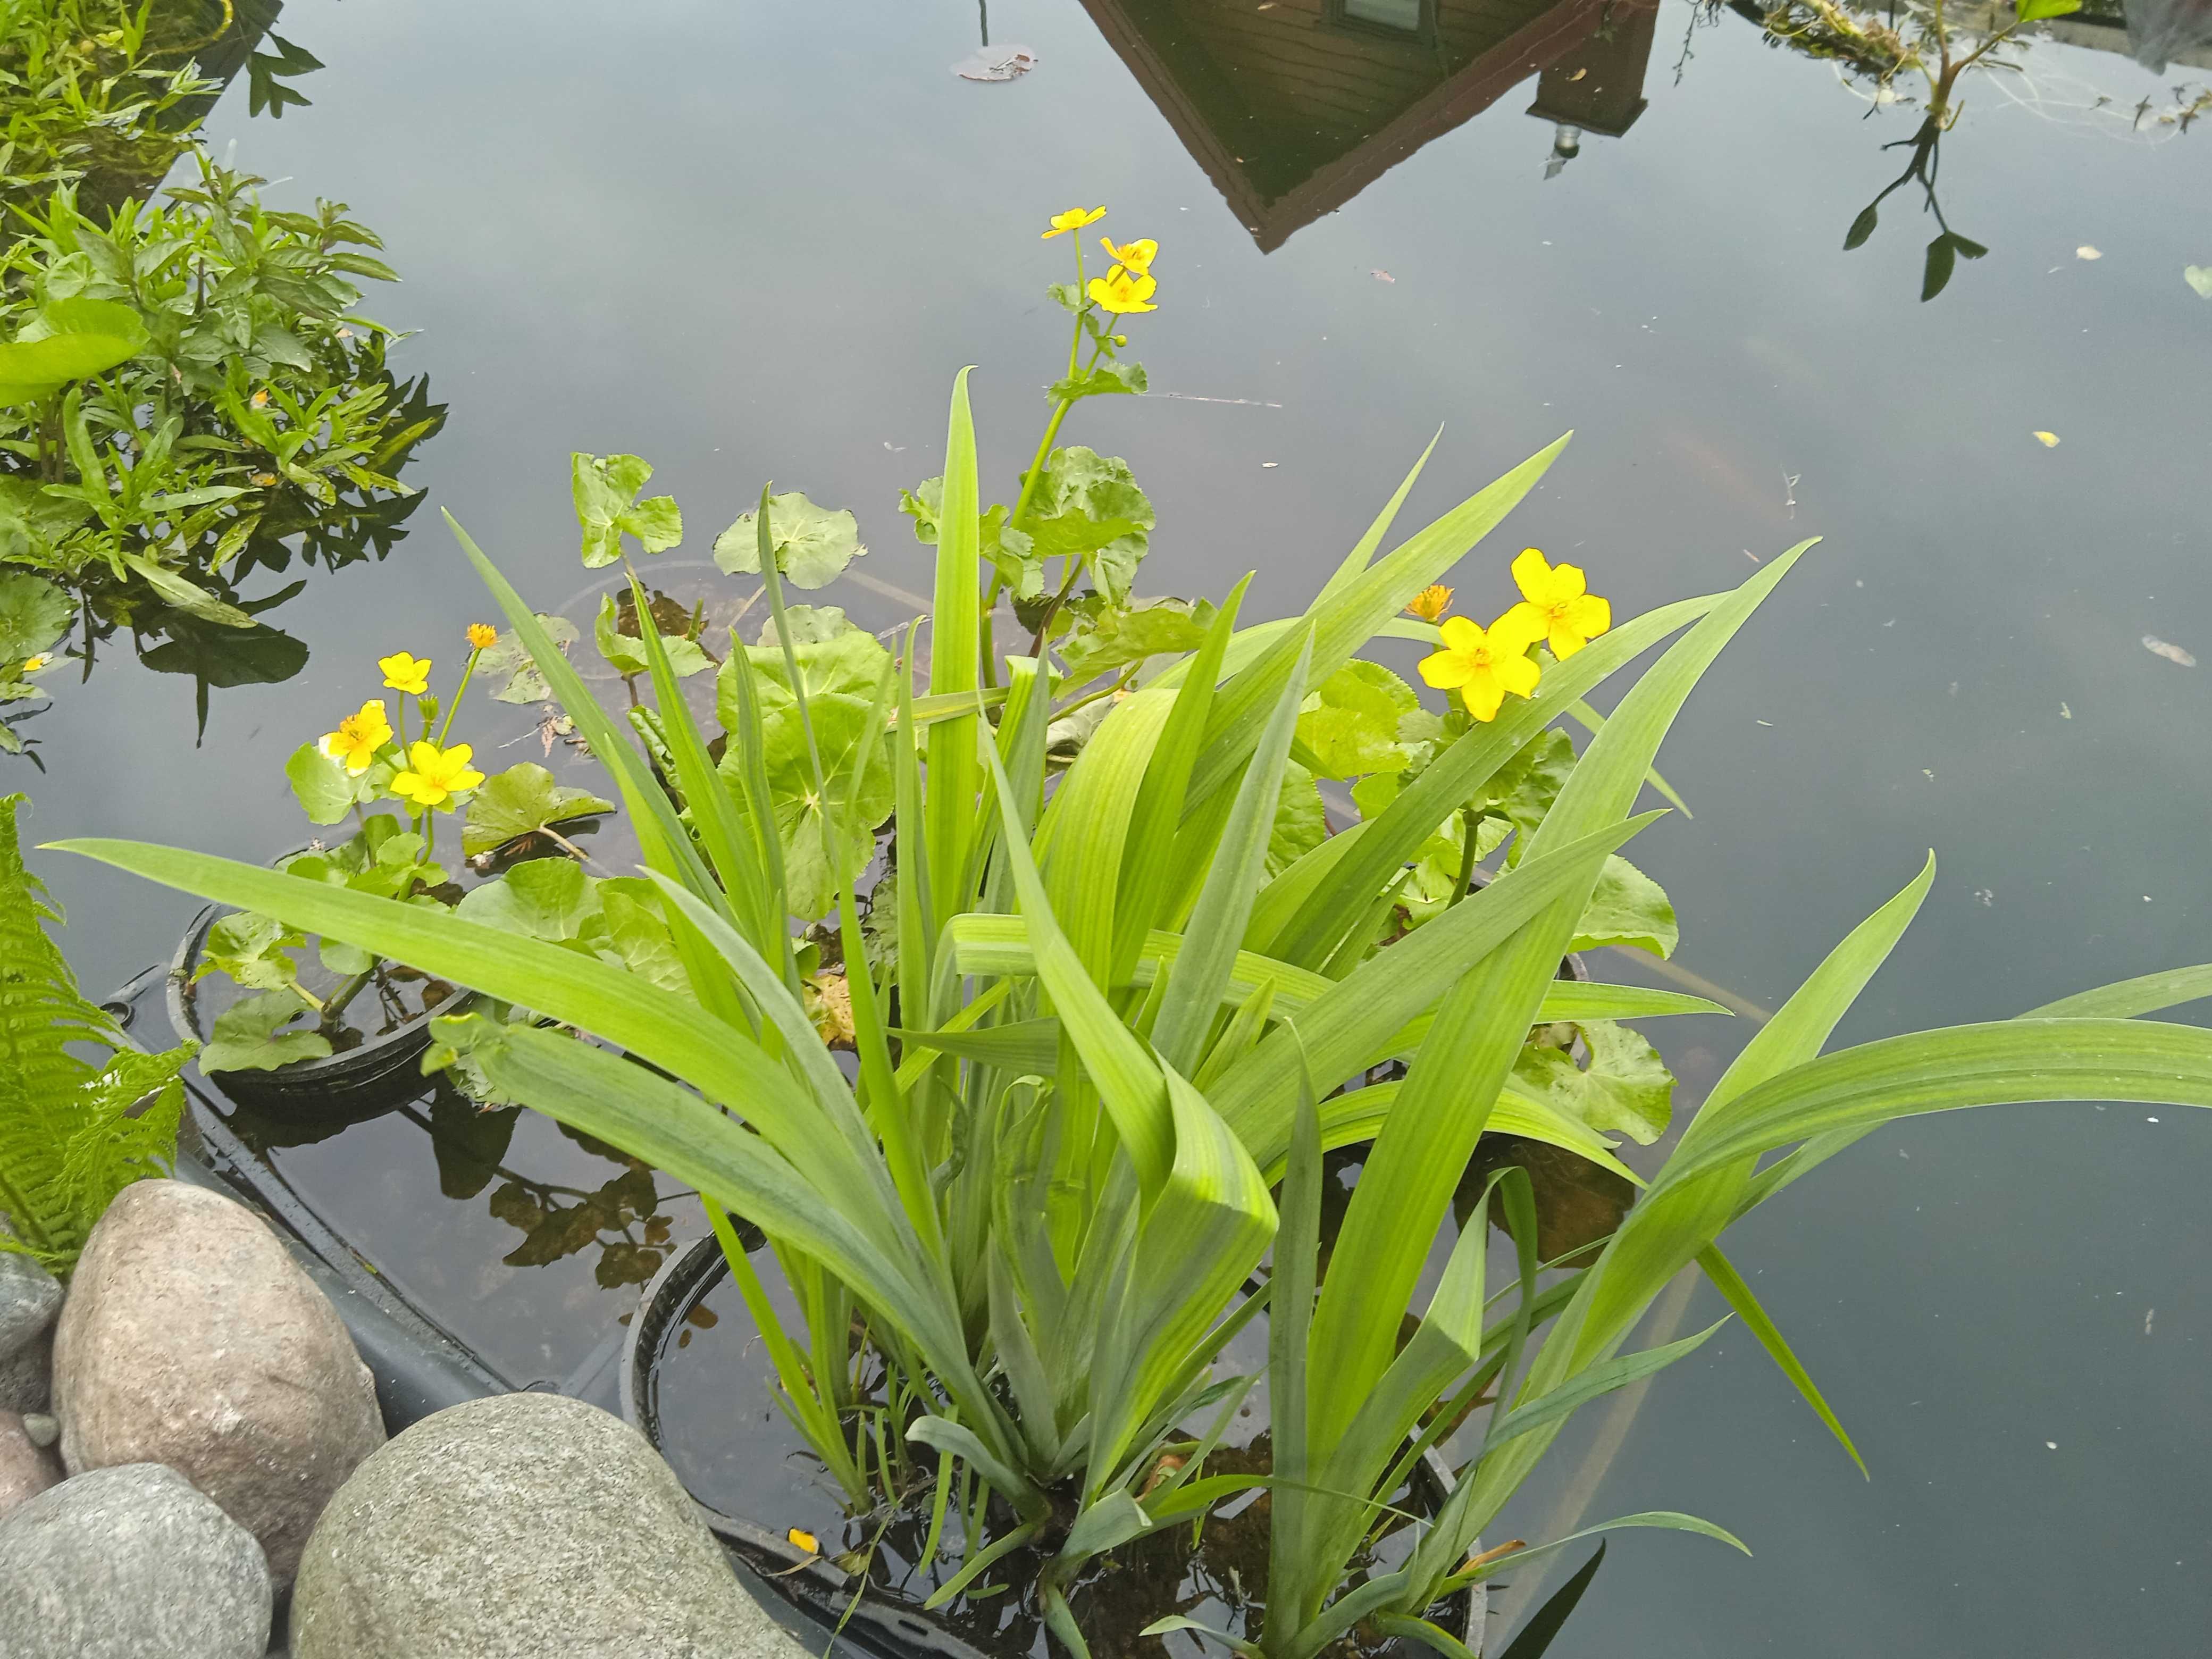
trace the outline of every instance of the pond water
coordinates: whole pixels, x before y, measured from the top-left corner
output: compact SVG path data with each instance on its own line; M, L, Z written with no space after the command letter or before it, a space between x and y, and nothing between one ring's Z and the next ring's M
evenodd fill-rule
M927 588L896 491L939 470L947 386L970 362L986 473L1006 479L1027 458L1062 320L1040 294L1064 257L1036 240L1044 215L1079 200L1162 244L1160 311L1138 321L1156 395L1086 404L1072 436L1131 459L1160 510L1154 569L1208 593L1257 568L1252 616L1302 605L1441 422L1444 436L1409 512L1437 511L1572 427L1576 442L1461 582L1502 603L1506 556L1526 543L1585 564L1622 613L1727 585L1806 535L1825 538L1705 679L1661 763L1692 805L1638 842L1685 918L1680 965L1765 1009L1936 848L1941 872L1918 923L1841 1035L2007 1015L2087 985L2212 957L2211 307L2183 278L2212 259L2212 133L2161 119L2212 81L2203 44L2146 70L2112 9L1971 81L1939 158L1944 222L1987 250L1923 303L1924 192L1908 181L1853 251L1845 232L1911 159L1918 111L1881 105L1731 10L1523 0L663 0L644 6L293 0L276 27L325 61L279 122L250 116L243 77L216 107L210 131L286 205L345 199L407 280L368 302L451 415L408 473L430 501L388 558L315 580L283 614L310 655L289 683L216 691L201 743L182 683L112 659L41 718L35 835L144 835L260 858L298 844L282 758L359 699L377 654L446 650L488 605L434 517L445 507L549 608L582 586L565 475L570 449L641 453L690 515L694 553L768 481L858 510L878 579ZM2173 1112L2050 1107L1918 1121L1860 1145L1731 1236L1731 1250L1854 1432L1874 1474L1864 1483L1748 1340L1730 1330L1635 1398L1592 1413L1507 1522L1524 1534L1660 1506L1709 1516L1749 1540L1758 1559L1666 1534L1621 1540L1555 1654L2202 1653L2212 1620L2212 1454L2203 1378L2212 1345L2212 1127ZM491 1272L515 1224L440 1198L422 1126L388 1119L292 1153L295 1170L434 1286L457 1328L532 1375L563 1375L623 1298L576 1265ZM48 856L85 982L114 983L171 950L191 904ZM529 1177L594 1193L622 1170L538 1124L516 1134ZM1692 1101L1747 1033L1751 1017L1656 1030ZM1004 84L954 75L1020 47L1035 67ZM2187 34L2188 5L2142 13L2136 36ZM1717 1317L1704 1289L1660 1318Z

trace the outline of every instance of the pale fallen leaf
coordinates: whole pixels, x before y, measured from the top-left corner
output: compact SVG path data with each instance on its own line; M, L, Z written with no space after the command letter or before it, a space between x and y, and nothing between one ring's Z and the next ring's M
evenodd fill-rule
M2057 447L2062 441L2055 433L2045 430L2037 430L2031 434L2046 447Z
M2197 659L2185 648L2147 634L2142 640L2143 647L2154 654L2182 666L2191 667L2197 665Z
M1566 77L1568 82L1571 83L1578 82L1584 78L1588 73L1587 67L1578 69L1572 74Z
M1040 59L1033 50L1023 46L1004 45L984 48L951 66L953 73L961 78L980 82L1002 82L1015 80L1036 67Z
M2092 245L2081 245L2075 249L2077 259L2090 261L2100 259L2103 257L2100 250Z
M1377 268L1370 272L1374 279L1382 283L1395 284L1396 278L1386 270Z
M2212 265L2191 265L2185 268L2185 279L2199 295L2208 300L2212 300Z

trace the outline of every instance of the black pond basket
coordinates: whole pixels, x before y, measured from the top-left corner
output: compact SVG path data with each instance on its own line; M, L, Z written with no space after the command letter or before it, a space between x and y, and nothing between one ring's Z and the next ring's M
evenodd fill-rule
M855 1604L850 1576L812 1552L801 1550L782 1534L703 1504L694 1495L712 1531L768 1584L813 1623L831 1630L845 1620L841 1642L850 1642L886 1659L932 1656L935 1659L994 1659L912 1603L890 1601L868 1589ZM622 1415L665 1455L658 1399L659 1370L689 1315L729 1273L718 1239L709 1235L667 1260L647 1287L639 1310L629 1324L617 1372ZM1431 1614L1479 1652L1486 1598L1479 1588L1459 1592ZM1431 1511L1441 1506L1451 1482L1448 1465L1431 1449L1414 1471L1415 1496Z

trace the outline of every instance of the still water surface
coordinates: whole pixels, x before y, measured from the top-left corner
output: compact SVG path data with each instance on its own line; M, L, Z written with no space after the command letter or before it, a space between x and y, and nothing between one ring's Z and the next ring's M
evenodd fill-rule
M1923 305L1919 187L1891 195L1866 246L1843 252L1846 228L1906 163L1917 112L1878 106L1729 10L1302 0L663 0L629 6L293 0L277 27L326 62L281 123L251 118L236 86L210 129L287 205L337 197L383 233L404 286L371 296L373 315L421 333L395 354L452 411L409 473L549 606L581 586L565 474L570 448L642 453L687 511L696 553L768 480L859 511L878 578L927 587L896 492L937 471L950 378L971 362L986 471L1010 478L1032 444L1062 323L1039 290L1063 274L1042 218L1079 199L1162 245L1160 312L1139 320L1156 396L1087 404L1071 436L1132 460L1161 514L1151 572L1212 593L1256 568L1255 616L1302 605L1441 422L1444 438L1410 512L1437 511L1571 427L1578 436L1544 485L1460 574L1473 610L1505 599L1504 560L1525 542L1586 565L1623 613L1729 584L1805 535L1826 538L1705 679L1662 760L1692 805L1638 842L1684 916L1681 964L1766 1008L1936 848L1941 873L1918 923L1841 1035L2007 1015L2083 986L2212 956L2212 673L2150 652L2147 635L2212 661L2212 311L2181 273L2212 261L2212 135L2130 118L2212 69L2138 67L2114 27L2021 53L2021 71L1976 82L1940 155L1945 219L1989 251ZM1661 1506L1707 1515L1747 1539L1757 1559L1667 1534L1621 1540L1556 1654L2199 1655L2212 1628L2210 1122L2081 1106L1923 1120L1865 1142L1731 1235L1731 1249L1856 1436L1875 1477L1863 1483L1749 1341L1730 1331L1653 1385L1628 1422L1595 1412L1509 1521L1522 1532ZM441 647L487 607L428 510L386 562L320 580L284 612L311 660L289 684L216 693L203 747L177 684L112 661L42 718L37 831L147 835L263 858L298 842L282 757L362 696L377 653ZM580 1266L501 1268L514 1235L478 1207L445 1206L420 1128L390 1120L294 1154L329 1206L389 1241L395 1272L521 1375L560 1375L624 1302ZM170 949L190 905L49 858L86 982L114 983ZM1747 1030L1656 1029L1692 1102ZM540 1177L591 1189L619 1171L536 1125L517 1137ZM984 28L1037 64L1006 85L958 79Z

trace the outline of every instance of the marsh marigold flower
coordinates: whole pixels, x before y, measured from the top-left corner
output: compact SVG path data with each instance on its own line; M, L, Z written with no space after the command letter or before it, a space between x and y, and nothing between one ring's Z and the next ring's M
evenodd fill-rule
M408 769L397 774L391 786L395 795L422 806L451 811L453 797L483 782L484 775L470 766L473 747L465 743L444 749L428 741L417 741L410 746Z
M1094 209L1074 208L1055 215L1050 220L1051 228L1041 234L1041 239L1048 239L1062 233L1079 230L1103 217L1108 210L1103 205Z
M1539 665L1527 654L1542 632L1520 615L1526 606L1516 606L1486 630L1465 617L1447 617L1441 624L1443 648L1418 664L1422 679L1432 688L1458 690L1470 714L1479 721L1494 720L1506 692L1525 697L1534 693L1540 677Z
M468 625L466 631L467 641L472 650L482 651L490 647L497 641L497 630L493 626L483 623L472 623Z
M1432 623L1438 620L1449 606L1455 592L1452 587L1439 584L1432 584L1421 591L1405 608L1412 615Z
M26 675L40 672L49 665L52 659L50 653L40 653L26 659L21 665L21 672Z
M1156 280L1148 275L1133 276L1126 268L1117 267L1103 277L1091 279L1087 288L1090 299L1105 310L1115 314L1130 314L1152 312L1158 308L1148 301L1157 288Z
M418 659L404 651L379 659L378 665L385 677L384 684L387 688L411 695L422 695L427 690L428 675L433 665L430 659Z
M1547 640L1554 656L1563 660L1610 628L1610 605L1605 599L1587 593L1584 570L1571 564L1550 565L1540 550L1528 547L1513 561L1511 574L1525 600L1510 611L1536 629L1537 637Z
M357 713L341 720L337 730L323 736L318 746L325 756L343 764L349 775L358 776L368 770L378 751L394 737L382 698L365 701Z
M1148 273L1149 266L1158 254L1158 244L1153 239L1140 239L1126 245L1116 245L1110 238L1101 236L1101 245L1113 259L1127 269L1133 276L1143 276Z

